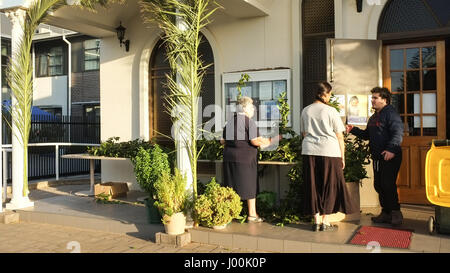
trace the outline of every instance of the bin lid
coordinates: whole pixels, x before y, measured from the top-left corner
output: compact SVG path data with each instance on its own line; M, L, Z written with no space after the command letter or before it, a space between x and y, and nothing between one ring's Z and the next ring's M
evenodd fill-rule
M431 148L427 153L425 165L426 194L428 199L432 204L444 207L450 207L450 146L435 146L433 141Z

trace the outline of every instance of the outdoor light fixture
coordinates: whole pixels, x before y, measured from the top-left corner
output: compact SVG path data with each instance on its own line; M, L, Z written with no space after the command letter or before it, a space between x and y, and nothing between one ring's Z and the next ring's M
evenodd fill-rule
M130 51L129 50L130 42L130 40L128 40L124 41L125 34L126 28L121 25L121 21L119 27L116 28L117 37L118 37L120 45L121 48L123 43L125 46L126 52Z
M362 12L363 0L356 0L357 11L358 13Z

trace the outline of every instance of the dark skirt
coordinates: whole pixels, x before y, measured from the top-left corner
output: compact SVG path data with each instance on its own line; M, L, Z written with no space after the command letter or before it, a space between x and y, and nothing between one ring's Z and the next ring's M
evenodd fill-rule
M257 177L257 162L253 161L249 163L235 162L228 162L224 161L223 163L224 185L233 188L242 200L247 200L256 198L258 188Z
M337 157L314 156L310 155L303 155L303 169L305 196L303 210L306 215L314 215L318 213L321 215L327 214L325 215L341 212L346 214L350 214L359 211L359 204L352 200L347 190L344 177L341 158Z

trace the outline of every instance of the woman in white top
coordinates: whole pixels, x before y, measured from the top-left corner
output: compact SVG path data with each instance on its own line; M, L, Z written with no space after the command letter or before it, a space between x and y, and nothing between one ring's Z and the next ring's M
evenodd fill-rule
M342 212L346 214L355 212L356 207L350 199L346 189L343 171L345 164L345 150L343 133L345 128L337 111L332 107L328 105L331 95L331 85L326 82L318 83L315 101L311 104L303 109L301 117L301 131L304 138L302 144L304 187L305 191L304 210L305 214L314 216L313 231L333 231L337 229L337 225L331 225L328 220L328 215L338 212Z

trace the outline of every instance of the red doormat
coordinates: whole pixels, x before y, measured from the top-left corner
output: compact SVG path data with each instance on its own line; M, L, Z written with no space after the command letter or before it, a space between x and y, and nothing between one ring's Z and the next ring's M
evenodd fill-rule
M350 242L350 244L363 245L367 245L371 242L378 243L381 247L400 248L408 249L411 242L412 231L394 229L377 227L369 226L362 226L356 233Z

